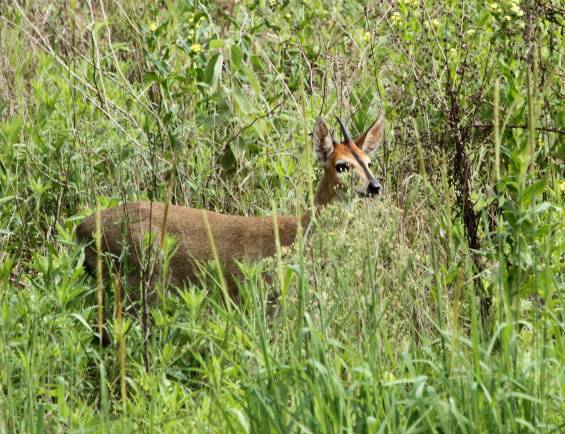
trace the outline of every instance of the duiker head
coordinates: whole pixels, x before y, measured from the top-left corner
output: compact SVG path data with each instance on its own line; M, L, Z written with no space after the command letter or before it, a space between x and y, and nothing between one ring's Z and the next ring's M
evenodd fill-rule
M343 135L343 142L337 142L333 139L326 124L321 118L317 120L314 128L313 137L314 147L318 157L324 166L325 176L332 180L335 187L357 192L361 195L366 197L379 195L381 189L381 185L371 172L371 155L383 138L384 128L384 116L381 116L366 132L353 139L341 119L337 119Z

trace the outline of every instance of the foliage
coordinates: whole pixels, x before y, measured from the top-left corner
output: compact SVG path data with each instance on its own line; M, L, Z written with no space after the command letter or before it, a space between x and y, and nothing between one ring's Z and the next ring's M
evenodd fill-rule
M184 431L245 432L555 432L563 430L563 184L563 7L555 0L336 2L309 0L90 2L2 2L0 17L0 432L173 432ZM351 131L362 132L382 111L386 117L386 140L374 159L386 194L374 203L356 199L326 208L317 217L307 235L279 257L241 266L245 275L238 304L226 303L218 286L209 280L180 290L178 297L167 294L151 309L152 323L146 355L140 324L130 319L109 325L116 339L125 332L125 376L120 371L119 347L102 348L91 338L97 312L94 282L83 273L83 253L74 240L74 227L99 204L107 207L123 200L152 199L232 213L264 215L301 213L312 204L312 187L319 178L308 135L317 116L348 118Z

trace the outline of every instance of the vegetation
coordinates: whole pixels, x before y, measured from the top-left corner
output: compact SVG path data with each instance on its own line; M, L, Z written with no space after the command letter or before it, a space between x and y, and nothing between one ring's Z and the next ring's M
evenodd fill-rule
M32 0L0 3L0 433L83 432L563 432L564 426L563 260L565 252L563 197L564 142L563 5L559 0L328 2L319 0L125 1ZM356 198L324 208L306 235L290 250L255 264L242 264L245 274L238 303L226 302L216 278L166 295L152 308L147 346L138 320L116 318L109 327L117 343L105 349L92 338L97 316L96 283L82 271L83 252L72 231L83 217L121 200L150 199L244 215L298 214L310 206L318 171L309 134L316 118L342 116L354 134L366 128L383 111L387 117L386 140L373 159L385 193L374 202ZM112 304L120 285L112 285L104 298Z

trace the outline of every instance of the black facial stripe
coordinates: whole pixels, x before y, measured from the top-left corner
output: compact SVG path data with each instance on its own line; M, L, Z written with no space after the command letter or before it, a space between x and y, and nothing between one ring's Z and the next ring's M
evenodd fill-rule
M357 154L355 150L352 150L351 152L355 159L363 170L364 173L369 183L370 182L376 182L375 178L372 176L365 164Z

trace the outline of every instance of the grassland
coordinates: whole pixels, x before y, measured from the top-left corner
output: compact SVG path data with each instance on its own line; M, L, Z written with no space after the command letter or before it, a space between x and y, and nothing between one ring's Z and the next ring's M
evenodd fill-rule
M563 313L564 212L564 148L563 5L558 1L508 0L498 2L407 0L379 2L265 1L95 1L31 0L0 3L0 433L111 432L448 433L561 432L565 429ZM312 190L320 175L309 135L317 116L345 118L354 134L363 131L382 111L386 117L386 138L373 160L385 192L373 202L356 198L324 208L306 235L279 257L242 265L245 275L238 304L226 303L211 267L211 279L163 296L152 309L147 344L139 321L110 321L109 330L123 346L100 347L92 336L97 314L96 282L83 271L84 253L73 237L78 222L96 209L128 200L148 199L244 215L297 214L312 206ZM105 301L111 305L116 287L109 287Z

